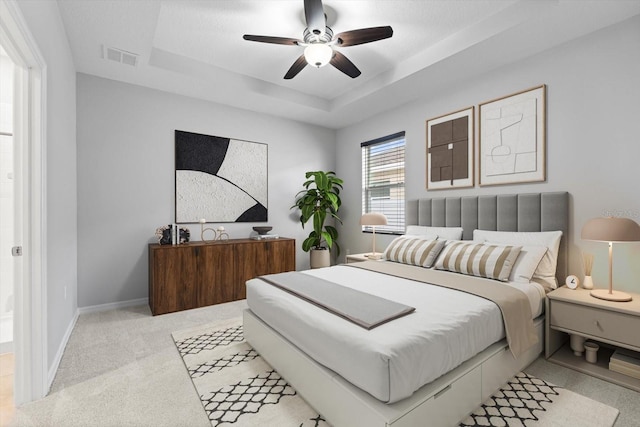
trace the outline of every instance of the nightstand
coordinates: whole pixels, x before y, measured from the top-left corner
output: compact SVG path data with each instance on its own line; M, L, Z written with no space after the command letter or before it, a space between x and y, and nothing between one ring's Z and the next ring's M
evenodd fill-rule
M640 294L632 294L633 300L629 302L613 302L595 298L590 295L590 291L583 289L572 290L564 286L547 294L545 328L545 357L550 361L640 392L640 380L608 369L609 359L617 347L640 351ZM568 334L575 334L600 344L596 363L587 363L583 357L575 356L567 340Z
M369 260L370 259L366 256L370 253L362 253L358 254L351 254L346 256L346 263L350 263L361 262ZM381 257L382 257L382 253L378 253ZM381 258L378 260L382 260L382 258Z

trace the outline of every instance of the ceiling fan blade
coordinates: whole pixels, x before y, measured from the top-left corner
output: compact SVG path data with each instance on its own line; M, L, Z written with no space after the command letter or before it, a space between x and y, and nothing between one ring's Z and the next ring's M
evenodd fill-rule
M287 72L284 77L284 79L291 79L297 75L302 69L304 69L307 64L307 62L304 55L301 55L293 64Z
M326 20L321 0L304 0L304 4L305 18L308 30L312 34L319 36L323 35L325 32L326 24Z
M268 36L250 35L244 35L243 38L245 40L259 42L275 44L288 45L292 45L296 46L302 41L295 39L289 38Z
M374 27L348 31L339 34L334 38L338 40L337 45L343 47L344 47L368 43L392 37L393 31L391 26L383 26L379 27Z
M348 75L349 77L354 78L358 77L362 72L345 56L336 50L333 57L329 63L342 72Z

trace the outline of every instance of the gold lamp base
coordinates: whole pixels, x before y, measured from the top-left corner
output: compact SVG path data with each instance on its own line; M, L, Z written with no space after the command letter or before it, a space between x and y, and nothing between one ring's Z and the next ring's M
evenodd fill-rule
M593 289L590 293L593 297L605 300L620 302L625 302L632 301L632 297L628 294L624 292L616 291L612 290L610 291L606 289Z

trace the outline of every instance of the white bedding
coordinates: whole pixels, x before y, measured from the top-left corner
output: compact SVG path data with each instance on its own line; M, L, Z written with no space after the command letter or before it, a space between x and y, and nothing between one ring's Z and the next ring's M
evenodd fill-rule
M270 326L319 363L331 369L356 386L382 401L390 403L406 398L423 385L432 381L504 337L504 326L499 308L491 301L466 293L346 266L336 266L303 272L414 307L416 312L368 331L321 309L258 279L247 281L247 301L250 309ZM544 290L538 284L506 283L524 291L529 298L534 319L540 314L543 306Z

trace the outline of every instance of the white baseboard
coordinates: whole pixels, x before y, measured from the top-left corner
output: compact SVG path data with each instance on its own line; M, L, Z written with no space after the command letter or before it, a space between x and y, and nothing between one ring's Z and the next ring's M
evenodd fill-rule
M90 313L110 310L115 309L148 304L148 298L139 298L141 299L136 299L111 303L82 307L78 309L80 314Z
M65 333L62 339L59 347L52 364L49 369L48 373L47 384L47 388L45 391L45 396L48 395L50 390L61 361L64 351L69 340L71 334L75 326L79 316L79 310L77 310Z

